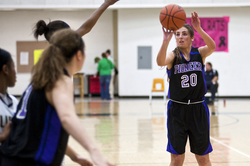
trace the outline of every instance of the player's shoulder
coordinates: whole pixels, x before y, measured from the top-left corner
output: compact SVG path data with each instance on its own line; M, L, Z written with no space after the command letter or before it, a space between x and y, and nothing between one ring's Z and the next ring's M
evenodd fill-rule
M215 74L218 74L218 71L214 69L211 71Z
M18 102L17 98L13 95L9 94L9 96L13 102L14 103L18 103Z
M17 99L14 95L10 94L8 94L11 99L17 101Z
M195 54L199 53L199 47L193 47L192 45L191 49L191 53L195 53Z
M68 88L72 86L73 86L73 82L71 78L69 76L65 75L61 76L55 83L54 89L55 88L61 88L59 89L64 88Z

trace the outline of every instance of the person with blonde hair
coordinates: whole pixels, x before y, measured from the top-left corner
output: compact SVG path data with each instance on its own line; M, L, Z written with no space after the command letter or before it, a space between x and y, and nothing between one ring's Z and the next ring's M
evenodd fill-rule
M32 77L31 82L24 92L17 107L17 111L12 120L12 126L10 134L2 146L2 152L4 156L2 162L2 166L33 166L37 165L52 166L60 166L66 149L69 135L70 135L84 147L89 153L94 164L101 166L111 166L111 164L106 161L94 143L90 138L81 123L75 112L73 93L73 83L71 79L72 75L82 69L85 58L85 50L84 43L80 35L76 32L69 29L64 29L54 33L50 39L50 44L43 52L39 60L32 70Z

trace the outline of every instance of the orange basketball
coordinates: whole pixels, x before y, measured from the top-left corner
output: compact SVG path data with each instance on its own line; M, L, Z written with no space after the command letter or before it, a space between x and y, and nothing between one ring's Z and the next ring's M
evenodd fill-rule
M159 16L160 21L163 27L164 27L168 30L177 30L182 27L185 23L186 19L186 14L184 10L181 6L175 4L171 4L162 8L162 9Z

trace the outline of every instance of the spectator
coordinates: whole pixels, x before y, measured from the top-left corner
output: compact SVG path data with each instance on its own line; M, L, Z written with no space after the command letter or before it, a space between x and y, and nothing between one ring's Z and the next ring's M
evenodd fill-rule
M109 90L110 98L114 98L114 81L115 71L113 68L111 71L111 78L110 83L111 81L109 88ZM106 53L107 59L109 59L114 65L114 61L112 57L111 56L111 52L109 48L107 51L106 49Z
M97 64L98 66L98 62L100 61L100 58L99 57L95 57L94 61L96 66ZM95 76L99 76L99 72L98 71L93 75ZM96 67L97 69L97 66Z
M217 90L218 86L218 81L217 83L218 77L218 73L216 69L215 71L212 67L212 64L209 62L207 62L205 66L206 68L205 75L205 79L207 87L207 90L210 90L212 95L211 97L211 101L208 103L213 104L215 98L215 94Z
M7 88L10 87L14 87L16 80L16 75L15 66L10 54L10 53L2 49L0 49L0 99L0 114L1 118L0 133L0 150L1 148L1 143L4 142L9 134L11 127L11 120L13 116L16 111L16 109L18 102L16 98L14 96L7 93ZM1 150L0 152L0 166L1 166L2 156Z
M110 100L111 98L110 99L109 89L111 77L111 72L114 67L113 62L108 59L107 58L106 54L104 53L102 53L102 61L101 59L98 63L98 70L100 77L101 96L102 99L105 99Z

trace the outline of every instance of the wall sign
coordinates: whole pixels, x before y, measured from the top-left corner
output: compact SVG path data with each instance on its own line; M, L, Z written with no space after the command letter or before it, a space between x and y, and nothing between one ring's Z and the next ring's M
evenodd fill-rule
M201 24L201 26L206 33L211 37L212 37L216 44L216 50L214 51L223 51L228 52L228 27L229 17L213 17L209 18L200 18ZM193 43L193 46L196 47L204 46L205 44L205 43L199 33L194 30L195 31L195 35ZM185 22L191 25L191 18L187 18Z

